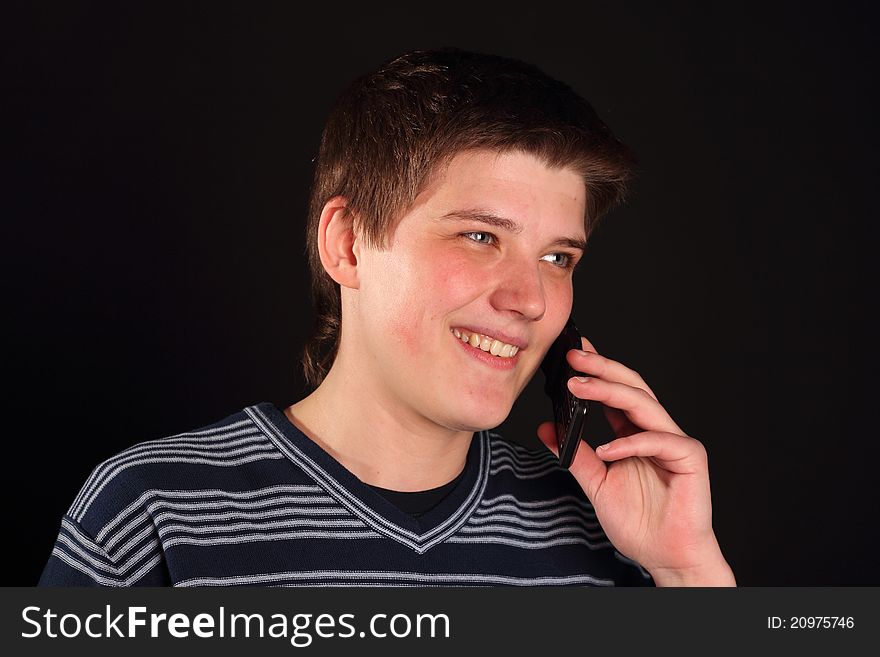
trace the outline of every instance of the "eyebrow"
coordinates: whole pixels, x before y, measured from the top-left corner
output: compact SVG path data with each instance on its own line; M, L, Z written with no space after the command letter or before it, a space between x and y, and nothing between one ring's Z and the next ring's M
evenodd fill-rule
M517 234L523 231L522 225L511 219L497 215L493 213L477 209L466 209L453 211L442 215L440 219L466 220L479 222ZM586 239L578 237L563 237L552 242L551 246L565 246L585 252L586 248Z

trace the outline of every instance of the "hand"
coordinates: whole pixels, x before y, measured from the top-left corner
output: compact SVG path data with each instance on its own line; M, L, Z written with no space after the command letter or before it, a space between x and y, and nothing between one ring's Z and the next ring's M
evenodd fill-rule
M706 450L699 441L686 435L672 419L638 373L597 353L590 342L582 338L584 353L572 349L566 356L574 370L588 374L586 382L573 377L568 383L569 390L577 397L601 403L616 438L594 451L585 441L580 444L570 470L592 503L598 519L612 544L625 556L638 562L651 573L657 585L735 585L733 574L721 553L711 525L711 501ZM554 422L544 422L538 428L538 438L558 455Z

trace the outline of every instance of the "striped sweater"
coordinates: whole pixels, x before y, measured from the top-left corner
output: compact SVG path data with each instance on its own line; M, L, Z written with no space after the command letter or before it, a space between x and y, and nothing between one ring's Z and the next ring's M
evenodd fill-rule
M569 472L559 467L553 454L528 450L488 431L474 434L460 481L439 504L418 518L408 515L350 473L298 429L272 403L260 403L199 430L137 444L96 467L62 520L59 535L39 583L43 586L441 586L654 585L646 571L617 552L606 537L587 498Z

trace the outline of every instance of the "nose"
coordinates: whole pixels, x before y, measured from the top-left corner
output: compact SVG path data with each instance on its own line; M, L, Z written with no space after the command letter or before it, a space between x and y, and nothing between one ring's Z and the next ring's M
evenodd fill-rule
M505 263L501 264L497 283L490 297L490 302L495 309L501 312L513 312L531 320L541 320L546 310L546 301L545 292L540 270L537 262L531 261L512 262L508 259Z

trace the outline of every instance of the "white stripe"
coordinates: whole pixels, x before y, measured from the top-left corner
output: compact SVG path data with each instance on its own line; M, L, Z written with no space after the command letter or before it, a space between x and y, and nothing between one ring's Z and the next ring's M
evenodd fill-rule
M126 585L125 581L115 578L108 578L98 573L86 564L83 563L72 557L56 546L51 554L72 568L88 576L97 583L106 586L111 586L118 587Z
M547 448L543 447L539 449L535 449L521 445L520 444L502 437L503 438L491 440L493 449L502 449L523 458L544 458L549 457L553 459L557 458Z
M80 545L96 554L100 558L107 558L106 551L89 535L78 525L66 517L62 517L61 526L61 530L67 530Z
M117 460L113 469L133 461L139 461L145 456L149 457L156 456L174 456L178 455L197 456L209 458L231 457L238 456L259 450L271 449L271 445L267 444L265 440L251 441L246 445L233 450L219 449L208 449L201 446L189 447L168 446L136 453L130 454L125 458Z
M189 447L207 449L215 451L242 444L264 442L265 438L254 426L247 429L209 437L199 438L163 438L155 440L144 441L128 448L106 461L102 465L110 466L124 458L144 453L151 453L156 449Z
M507 442L492 442L493 455L502 456L507 456L525 465L554 463L559 464L557 459L550 451L540 452L534 452L526 450L513 448Z
M237 429L252 424L249 418L245 418L236 422L205 429L201 429L193 431L179 433L168 437L170 438L187 437L208 436L223 432Z
M600 549L613 546L610 542L594 543L586 539L579 537L559 537L543 541L524 541L512 538L500 536L454 536L446 540L450 543L477 544L500 544L527 549L544 549L569 544L581 544L593 549Z
M367 579L382 581L447 582L465 583L476 582L530 586L584 583L613 585L613 581L600 579L589 575L578 575L535 577L518 577L502 575L475 573L440 573L436 574L408 572L380 571L348 571L331 570L325 571L285 572L222 577L206 577L187 579L175 584L179 587L254 584L258 583L275 582L286 579L295 580L309 580L327 578L353 581Z
M298 496L282 495L271 498L251 501L246 504L228 501L216 502L203 502L175 503L159 499L146 504L143 511L122 527L105 543L108 550L132 531L155 515L153 522L158 523L161 519L159 514L169 512L165 510L177 509L181 511L207 509L218 509L226 507L238 508L246 510L253 509L262 516L271 512L260 511L261 507L285 506L286 511L291 514L305 515L312 513L319 515L345 514L350 515L346 509L339 505L332 507L320 507L288 508L290 504L305 504L321 502L332 503L336 502L330 496ZM139 502L150 495L145 494L138 497ZM105 536L106 527L98 534ZM278 513L277 510L270 513Z
M275 485L267 487L245 491L230 491L219 489L200 489L186 490L164 489L150 489L146 491L119 513L97 533L96 538L99 541L129 514L141 508L146 500L155 497L162 497L176 499L221 497L225 500L250 499L277 493L324 493L323 489L319 486L303 485ZM332 501L331 497L326 497L326 501Z
M494 463L497 467L502 465L509 466L519 472L528 473L541 470L552 469L563 470L557 462L531 464L525 465L520 462L516 461L505 455L496 458Z
M185 536L173 537L162 542L166 550L178 544L211 546L255 542L262 542L290 540L312 539L316 538L342 540L365 539L383 539L382 535L372 530L368 531L342 531L336 532L308 531L286 532L267 532L225 537L213 537Z
M248 419L229 425L199 432L184 433L169 437L139 443L123 451L99 465L91 474L88 482L96 482L102 476L104 471L110 469L118 459L123 458L132 450L144 444L148 445L176 439L205 437L206 441L218 437L222 439L229 435L242 435L242 432L229 431L253 423ZM75 499L68 514L72 515L78 506L88 493L88 486L85 486Z
M554 458L550 459L528 460L523 459L516 455L505 450L493 450L493 456L496 462L503 461L512 463L518 467L531 468L553 465L558 465L558 461Z
M578 505L568 504L549 509L535 510L528 510L522 509L512 504L498 504L490 507L481 507L473 514L472 518L492 517L500 513L507 512L513 512L516 517L524 519L533 518L548 518L562 514L575 514L580 518L595 519L595 512L587 511Z
M494 476L505 470L510 470L517 479L523 480L534 479L556 473L560 470L559 465L551 465L540 472L536 472L528 474L523 473L509 465L502 465L498 467L490 469L490 474Z
M239 511L208 514L188 514L165 511L153 515L153 522L158 525L164 522L176 520L181 521L217 523L227 520L243 520L254 519L259 520L282 517L295 518L321 516L314 522L327 522L327 516L337 516L339 520L353 517L344 507L338 506L328 508L322 507L307 509L293 509L285 508L270 510ZM363 522L358 519L357 521L360 526L364 526Z
M144 539L147 535L156 533L163 538L168 532L181 527L191 528L194 533L206 532L212 527L217 527L221 521L236 518L244 520L251 518L258 520L274 517L286 517L290 519L301 517L289 509L278 509L271 512L261 512L257 514L230 513L206 515L190 515L168 512L155 515L143 514L141 521L151 520L143 529L120 548L118 552L113 554L114 558L119 559L135 545ZM326 526L337 527L366 527L361 520L346 520L349 524L343 524L329 521L325 516L316 520L308 520L316 527ZM292 521L272 524L261 523L250 523L255 527L263 526L268 527L293 527L298 525ZM175 525L161 523L174 520L200 522L214 522L213 526L193 525L182 522ZM331 508L327 515L338 515L341 510L349 518L353 517L342 506ZM114 544L127 535L121 531L112 538ZM244 524L234 525L227 525L220 523L221 532L227 527L245 526ZM130 533L131 523L124 529ZM336 520L342 521L343 517Z
M154 536L154 543L159 544L158 538L155 538L155 529L151 524L147 524L140 532L136 534L116 550L112 551L111 555L114 559L118 560L124 557L134 546L139 544L146 538L150 536ZM108 554L111 549L108 543Z
M82 507L91 496L96 495L103 487L105 483L119 472L139 462L143 457L181 455L194 456L200 456L208 458L226 458L272 447L263 439L258 440L249 440L247 447L229 451L221 447L216 449L203 445L187 448L175 446L164 445L145 450L133 448L122 453L117 457L99 466L101 472L92 476L86 487L88 491L77 506ZM79 514L81 515L80 509L76 509L75 513Z
M117 568L111 564L105 563L100 561L86 551L78 543L61 533L58 537L57 542L65 545L79 557L83 559L91 565L96 571L100 571L109 576L115 577L119 576L119 572Z
M158 535L163 538L169 534L179 532L198 535L203 534L219 534L233 532L237 530L261 530L282 529L298 527L342 527L364 529L365 525L360 519L353 520L339 520L335 521L321 520L292 520L281 522L245 522L214 526L194 526L182 524L169 524L158 527Z
M601 528L598 523L589 523L585 521L582 516L569 514L547 519L543 521L537 521L525 519L520 516L505 514L495 514L495 515L484 517L478 517L472 516L464 527L472 525L481 525L491 523L495 521L507 521L519 523L525 526L535 528L574 523L578 525L584 526L589 529Z
M109 476L94 492L91 498L84 505L75 520L81 521L88 509L101 491L111 480L117 474L125 469L138 465L161 463L190 464L196 464L223 467L232 467L260 460L271 460L282 459L283 455L276 452L259 452L246 457L232 460L225 459L189 458L176 457L172 458L161 457L146 459L121 466Z
M65 518L62 522L62 528L74 534L75 541L71 541L62 531L59 535L58 540L71 548L98 570L103 570L106 574L124 579L128 571L150 551L145 549L124 563L118 565L118 558L112 557L96 543L75 525ZM90 549L97 554L98 558L85 552L82 548ZM153 540L154 545L158 547L158 540ZM104 559L103 563L100 559Z
M590 540L607 538L601 529L597 531L589 531L579 526L573 526L539 529L530 529L499 524L497 525L476 526L466 525L461 528L458 535L463 536L490 535L498 534L526 538L551 538L555 536L570 534L583 536Z
M302 582L274 584L270 586L281 588L297 588L301 587L316 588L363 588L367 587L400 588L446 587L451 585L440 583L391 583L375 581L359 581L351 583L324 583L316 582L306 583ZM457 587L462 587L467 585L461 584ZM492 585L482 585L485 587Z
M211 433L184 433L140 442L127 449L131 450L167 444L175 444L187 442L198 444L205 444L218 443L244 437L260 437L260 433L248 418L239 424L251 425L243 428L221 427Z
M141 579L157 565L162 559L162 554L157 554L154 558L144 564L139 570L129 577L128 586L131 586Z
M131 572L134 567L146 557L152 553L155 555L147 562L155 564L156 559L162 559L162 549L158 539L154 538L142 546L140 550L130 557L123 563L119 565L121 575L124 576ZM135 576L129 575L130 579Z
M197 510L226 508L243 510L258 509L276 506L297 505L305 508L293 508L294 512L312 511L316 513L324 513L323 509L334 509L340 512L348 513L346 509L340 505L331 497L326 495L314 496L277 495L272 497L244 502L237 502L229 500L223 500L204 502L173 502L165 500L155 500L147 506L151 509ZM321 507L313 507L312 504L329 504L333 506Z
M111 577L107 577L99 573L86 564L78 560L65 552L56 546L51 554L72 568L88 576L97 583L106 586L120 587L123 586L131 586L142 578L154 567L161 561L161 554L157 555L152 559L144 564L140 569L130 576L121 578Z

